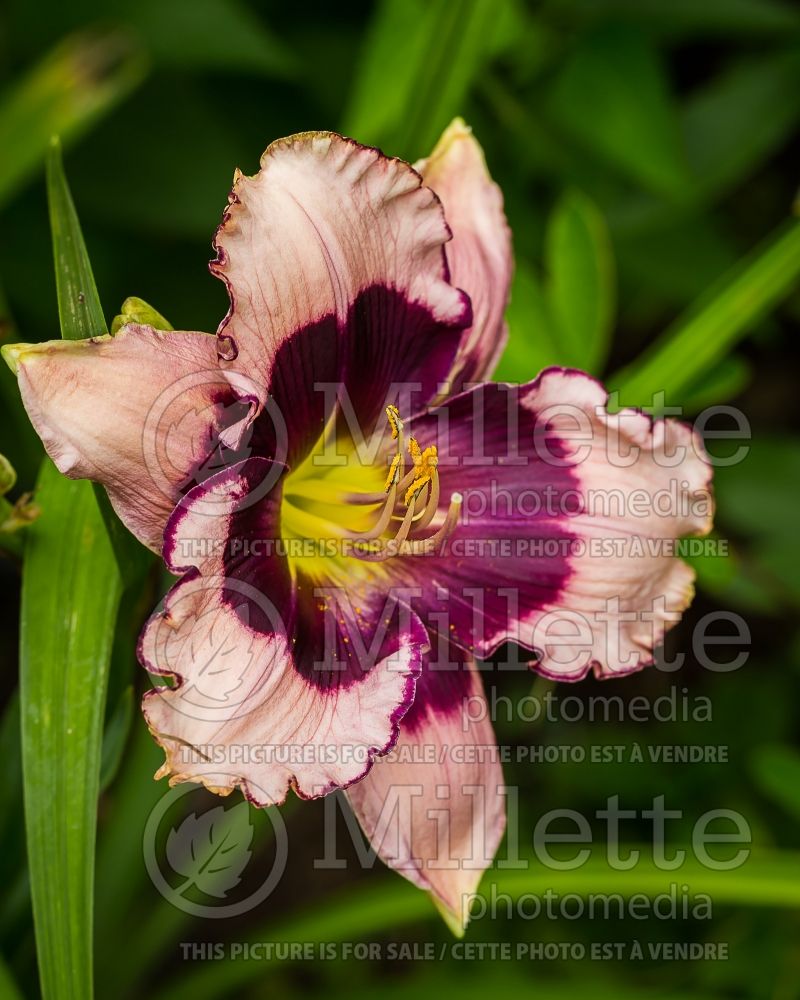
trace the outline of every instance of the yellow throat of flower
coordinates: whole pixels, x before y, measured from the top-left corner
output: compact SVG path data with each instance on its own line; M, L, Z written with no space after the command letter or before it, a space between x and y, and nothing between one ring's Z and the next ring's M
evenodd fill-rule
M380 462L363 460L364 450L349 442L344 455L337 452L333 463L326 432L304 462L285 479L281 515L281 533L293 573L299 569L315 579L345 583L354 577L366 578L380 571L379 565L396 556L433 555L457 527L462 499L461 494L453 493L443 517L439 516L440 482L436 444L421 448L414 437L405 438L403 421L397 408L390 405L385 409L395 447L388 461L388 475ZM406 450L411 461L408 472Z

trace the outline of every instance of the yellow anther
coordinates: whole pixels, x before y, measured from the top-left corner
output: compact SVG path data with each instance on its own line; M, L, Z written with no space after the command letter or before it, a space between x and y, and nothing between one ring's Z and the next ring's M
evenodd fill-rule
M400 454L396 454L392 460L384 488L384 491L388 493L392 486L398 481L399 475L399 468L402 456Z
M392 439L396 440L400 431L402 428L402 422L398 408L391 404L387 406L385 411L391 428Z
M404 501L407 507L415 495L428 483L433 483L434 478L438 464L438 454L436 446L432 445L422 450L415 438L409 438L408 446L414 465L414 477L405 494Z
M432 445L426 448L425 448L421 455L422 465L424 469L432 471L436 469L438 465L438 453L436 445Z
M409 506L414 498L426 484L430 481L430 477L426 476L415 479L408 488L405 493L404 502L407 508Z

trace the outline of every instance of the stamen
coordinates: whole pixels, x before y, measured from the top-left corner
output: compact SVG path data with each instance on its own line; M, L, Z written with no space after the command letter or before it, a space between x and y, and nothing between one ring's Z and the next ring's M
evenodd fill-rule
M409 438L409 450L414 463L414 477L405 495L405 503L409 504L411 497L415 495L419 488L435 478L438 464L438 453L435 445L431 445L422 452L415 438Z
M458 523L462 501L461 493L453 493L443 520L428 538L419 537L437 516L440 498L440 480L438 472L438 451L435 445L422 448L414 437L407 438L407 446L413 467L405 473L403 423L396 406L386 406L386 414L397 449L391 457L383 493L354 491L342 494L332 482L329 489L338 493L337 501L380 508L374 524L365 531L338 529L333 535L355 545L348 546L348 554L363 561L384 561L396 555L419 555L434 554L455 529ZM285 496L291 500L319 499L319 483L306 485L302 482L289 488ZM302 502L292 514L293 519L302 521L304 533L310 533L323 519L303 508Z
M415 524L415 530L421 530L428 526L437 512L440 494L440 482L438 474L435 474L432 479L430 492L427 503L420 518Z
M436 550L453 532L457 526L463 501L462 493L454 492L451 496L450 504L444 521L437 531L427 539L411 541L402 546L400 554L421 555L432 555Z
M389 495L386 499L384 508L376 524L370 530L363 532L348 532L348 537L358 540L370 540L378 538L388 527L392 517L396 502L397 490L395 484L390 489Z
M365 549L355 548L352 555L364 561L384 561L397 554L405 541L410 530L415 506L411 505L407 510L396 536L392 539L380 541L376 546Z
M393 458L390 467L385 486L385 492L389 492L390 487L394 484L396 484L399 478L399 468L402 456L400 454L396 454Z
M391 431L392 439L397 441L397 449L396 454L392 461L392 468L396 473L399 479L403 477L405 470L403 429L404 425L399 413L398 409L395 405L391 404L387 406L385 411L390 425ZM387 484L386 489L388 493L389 486Z
M385 411L391 427L392 439L394 440L398 439L400 433L403 425L398 408L395 405L391 404L387 406Z

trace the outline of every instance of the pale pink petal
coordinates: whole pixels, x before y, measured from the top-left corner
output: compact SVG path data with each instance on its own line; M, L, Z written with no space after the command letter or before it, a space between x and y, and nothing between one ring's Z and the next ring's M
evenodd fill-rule
M167 754L162 774L170 774L172 782L199 781L223 794L238 786L258 806L282 802L290 785L303 797L316 797L366 775L375 757L389 750L397 738L399 721L411 703L422 650L427 647L427 633L411 612L382 645L367 669L339 669L329 655L316 664L301 663L295 622L297 604L285 559L275 551L281 492L278 478L282 470L256 457L234 465L189 492L171 517L166 532L165 557L171 569L186 574L167 596L163 610L152 617L140 641L140 659L151 673L174 677L175 687L159 687L146 693L143 709L149 727ZM251 557L241 545L261 544L262 549Z
M205 465L219 443L220 429L242 418L245 411L232 388L219 371L215 337L197 332L160 331L145 326L129 325L115 335L82 340L12 345L5 352L17 371L23 403L47 451L61 472L72 478L88 478L103 484L119 517L139 539L158 552L161 548L164 525L182 489L207 475Z
M563 460L574 472L580 511L569 518L567 529L573 536L570 575L548 621L538 621L532 643L546 653L536 669L557 679L578 679L591 667L601 677L627 673L652 663L654 650L694 597L694 571L678 556L677 539L708 534L713 520L712 470L699 435L688 425L673 419L654 420L638 410L626 409L612 415L606 409L607 393L600 383L581 372L553 368L543 373L526 404L547 421L554 435L568 440ZM555 641L548 653L548 640Z
M231 298L230 312L219 329L221 354L232 359L226 364L260 383L262 400L278 397L288 423L299 407L304 428L317 427L323 383L342 383L350 394L365 394L355 407L364 428L382 408L393 383L420 381L418 405L426 403L448 372L463 329L471 317L468 297L449 283L444 245L450 237L440 203L408 164L330 132L308 132L272 143L263 155L259 172L250 178L237 171L225 216L213 242L218 254L210 269L225 281Z
M349 800L372 846L385 863L421 888L430 891L451 916L456 925L463 927L469 918L469 902L486 868L491 864L505 829L505 800L499 756L479 673L456 652L452 665L425 663L413 705L401 723L401 736L391 754L377 762L367 777L347 789Z
M491 180L482 149L462 120L456 118L443 134L430 157L416 164L425 182L441 199L453 237L446 250L453 284L469 293L473 308L473 324L463 335L449 380L452 392L459 391L465 382L476 382L490 377L504 348L507 337L504 314L508 300L513 264L511 234L503 209L503 199L499 187Z

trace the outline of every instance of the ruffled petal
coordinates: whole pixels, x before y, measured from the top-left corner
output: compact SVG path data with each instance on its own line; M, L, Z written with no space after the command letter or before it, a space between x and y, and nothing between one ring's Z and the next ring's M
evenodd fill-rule
M486 868L491 864L505 829L505 801L499 756L480 677L473 662L463 662L463 654L451 649L443 663L426 662L419 680L414 704L402 721L400 738L392 753L380 760L364 779L348 788L348 798L368 839L383 861L422 889L428 890L449 913L457 926L465 927L469 916L469 902Z
M709 534L713 520L712 470L700 437L689 425L673 419L655 420L638 410L626 409L612 415L607 412L608 394L600 383L582 372L550 368L537 381L537 391L530 403L546 413L555 435L574 435L576 417L583 411L590 438L588 450L577 438L569 443L566 457L575 473L579 498L578 512L568 518L572 539L569 576L550 625L534 630L533 643L537 648L550 637L556 639L556 650L541 657L537 670L558 680L580 679L591 668L600 678L629 673L652 663L654 651L694 598L694 571L678 557L678 540Z
M421 440L437 440L442 495L463 494L462 521L436 556L397 559L391 569L407 588L417 587L419 608L426 623L478 657L490 656L503 642L514 642L538 653L537 670L558 679L577 680L593 668L600 677L638 669L652 661L652 651L691 600L693 572L676 555L678 538L708 533L712 519L711 472L701 442L688 426L673 420L654 421L638 411L606 412L607 394L600 384L581 372L550 368L527 386L487 384L449 400L436 411L413 422L411 430Z
M425 183L433 189L442 201L453 238L446 248L452 283L470 294L473 310L473 324L463 334L449 379L451 393L459 392L466 382L476 382L490 377L505 346L508 332L504 320L513 268L511 233L505 216L501 191L491 180L482 149L462 120L457 117L444 132L430 157L415 164Z
M191 491L172 515L166 531L165 557L171 570L187 574L166 597L164 609L151 618L140 641L140 660L151 673L174 677L174 687L157 687L146 694L143 706L148 725L167 755L161 774L170 774L172 782L197 781L224 795L238 785L249 799L260 806L282 802L290 785L303 797L315 797L364 777L375 757L388 751L397 739L399 721L411 703L427 636L417 617L409 614L358 671L353 663L339 665L333 652L338 646L322 647L319 663L301 662L297 644L296 598L287 562L277 548L281 468L257 457L230 467Z
M245 412L235 391L219 371L215 337L197 332L158 331L146 326L129 325L115 335L76 341L59 341L6 348L6 354L16 367L23 402L36 430L59 470L72 478L89 478L103 484L119 517L138 538L157 552L161 549L164 526L182 490L207 475L209 457L218 449L221 429L241 420Z
M341 384L365 432L389 400L393 384L418 383L414 401L418 409L433 396L450 368L462 331L472 318L468 296L449 284L444 245L450 237L440 203L408 164L330 132L305 133L275 142L263 154L260 171L251 178L237 172L225 215L215 238L217 257L210 269L226 282L232 303L219 331L221 352L230 366L254 378L261 386L262 405L269 396L287 439L274 453L284 455L308 448L319 435ZM264 416L273 425L275 412Z

